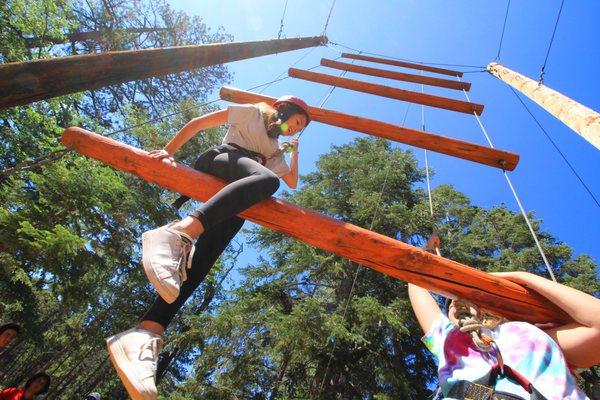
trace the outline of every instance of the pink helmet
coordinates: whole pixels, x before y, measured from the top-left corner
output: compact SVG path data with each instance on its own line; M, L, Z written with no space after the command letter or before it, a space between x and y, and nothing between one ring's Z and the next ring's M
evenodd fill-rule
M311 120L309 111L309 107L306 102L305 102L300 98L295 96L288 95L278 98L273 104L273 106L276 107L280 104L284 103L288 103L293 104L301 109L306 115L307 120L306 125L308 125Z

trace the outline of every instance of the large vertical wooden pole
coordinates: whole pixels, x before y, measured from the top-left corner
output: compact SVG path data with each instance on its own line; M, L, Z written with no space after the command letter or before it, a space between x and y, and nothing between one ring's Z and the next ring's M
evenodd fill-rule
M305 37L301 38L201 45L100 53L5 64L0 66L0 110L6 108L73 93L145 78L165 75L207 66L321 45L327 42L327 37Z
M600 114L593 110L546 86L537 82L502 65L494 62L488 65L487 69L490 73L521 92L534 101L569 127L597 148L600 149Z

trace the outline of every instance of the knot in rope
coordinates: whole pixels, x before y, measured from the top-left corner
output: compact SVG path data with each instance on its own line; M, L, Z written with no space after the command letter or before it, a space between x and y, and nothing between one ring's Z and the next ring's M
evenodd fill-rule
M470 314L463 314L458 320L458 324L459 328L462 333L466 333L470 335L474 343L478 349L484 352L490 352L493 348L490 342L490 338L482 333L481 331L484 325L477 317Z

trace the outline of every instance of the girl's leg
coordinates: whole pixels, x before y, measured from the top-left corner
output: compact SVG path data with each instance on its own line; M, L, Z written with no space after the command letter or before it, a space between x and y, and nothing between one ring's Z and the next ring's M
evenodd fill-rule
M192 265L187 274L187 279L182 284L179 295L173 303L168 303L158 296L151 307L142 319L141 328L148 327L156 327L158 331L151 330L152 332L160 334L160 329L164 330L180 308L205 278L214 264L233 238L242 227L244 220L236 216L224 221L203 233L198 239L196 243L196 249L192 261Z
M279 188L279 180L275 174L258 163L236 152L218 154L203 166L207 172L230 182L189 217L184 220L184 224L176 223L147 232L143 234L143 265L148 278L161 297L168 303L174 302L178 297L181 284L185 280L186 268L190 267L188 257L195 251L193 244L195 237L191 236L196 228L199 232L208 231L253 205L271 196Z
M271 171L253 160L236 153L223 153L214 158L207 172L223 179L230 183L219 191L190 216L198 218L205 230L225 220L245 210L255 204L272 196L278 190L280 183L279 178ZM177 230L177 224L173 227Z
M112 362L127 390L132 398L155 399L157 395L155 383L156 366L162 342L161 335L176 313L206 276L215 262L242 226L245 220L235 216L222 222L204 233L197 243L198 250L192 260L192 267L188 273L188 278L183 284L177 300L170 304L166 302L159 296L144 317L138 328L134 328L111 337L106 340L108 351Z

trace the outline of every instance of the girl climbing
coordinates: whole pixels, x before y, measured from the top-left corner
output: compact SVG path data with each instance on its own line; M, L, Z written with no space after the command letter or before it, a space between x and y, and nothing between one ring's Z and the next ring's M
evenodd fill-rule
M198 209L184 219L150 231L143 234L143 266L146 274L159 296L137 327L108 338L107 345L112 362L131 397L135 399L155 399L157 395L155 384L156 362L162 341L161 335L179 309L203 280L221 254L245 222L236 215L257 203L270 197L279 187L279 177L292 189L296 187L298 179L298 141L293 139L287 147L279 145L278 136L291 136L301 131L310 121L307 103L296 97L287 95L277 100L272 107L264 103L232 106L194 119L184 126L163 149L149 152L153 158L171 160L179 148L200 131L225 124L230 124L223 143L204 152L195 163L195 168L230 182ZM286 163L284 155L288 147L291 151L291 166ZM186 198L180 198L176 203L179 207Z
M447 316L443 314L434 298L428 291L409 283L409 297L418 321L425 334L423 342L434 355L438 364L438 375L441 399L526 399L539 400L586 399L585 394L578 388L576 380L570 372L570 368L588 368L600 363L600 300L590 295L526 272L494 273L537 292L562 309L574 320L570 323L542 329L526 322L508 321L494 315L464 299L447 301Z

